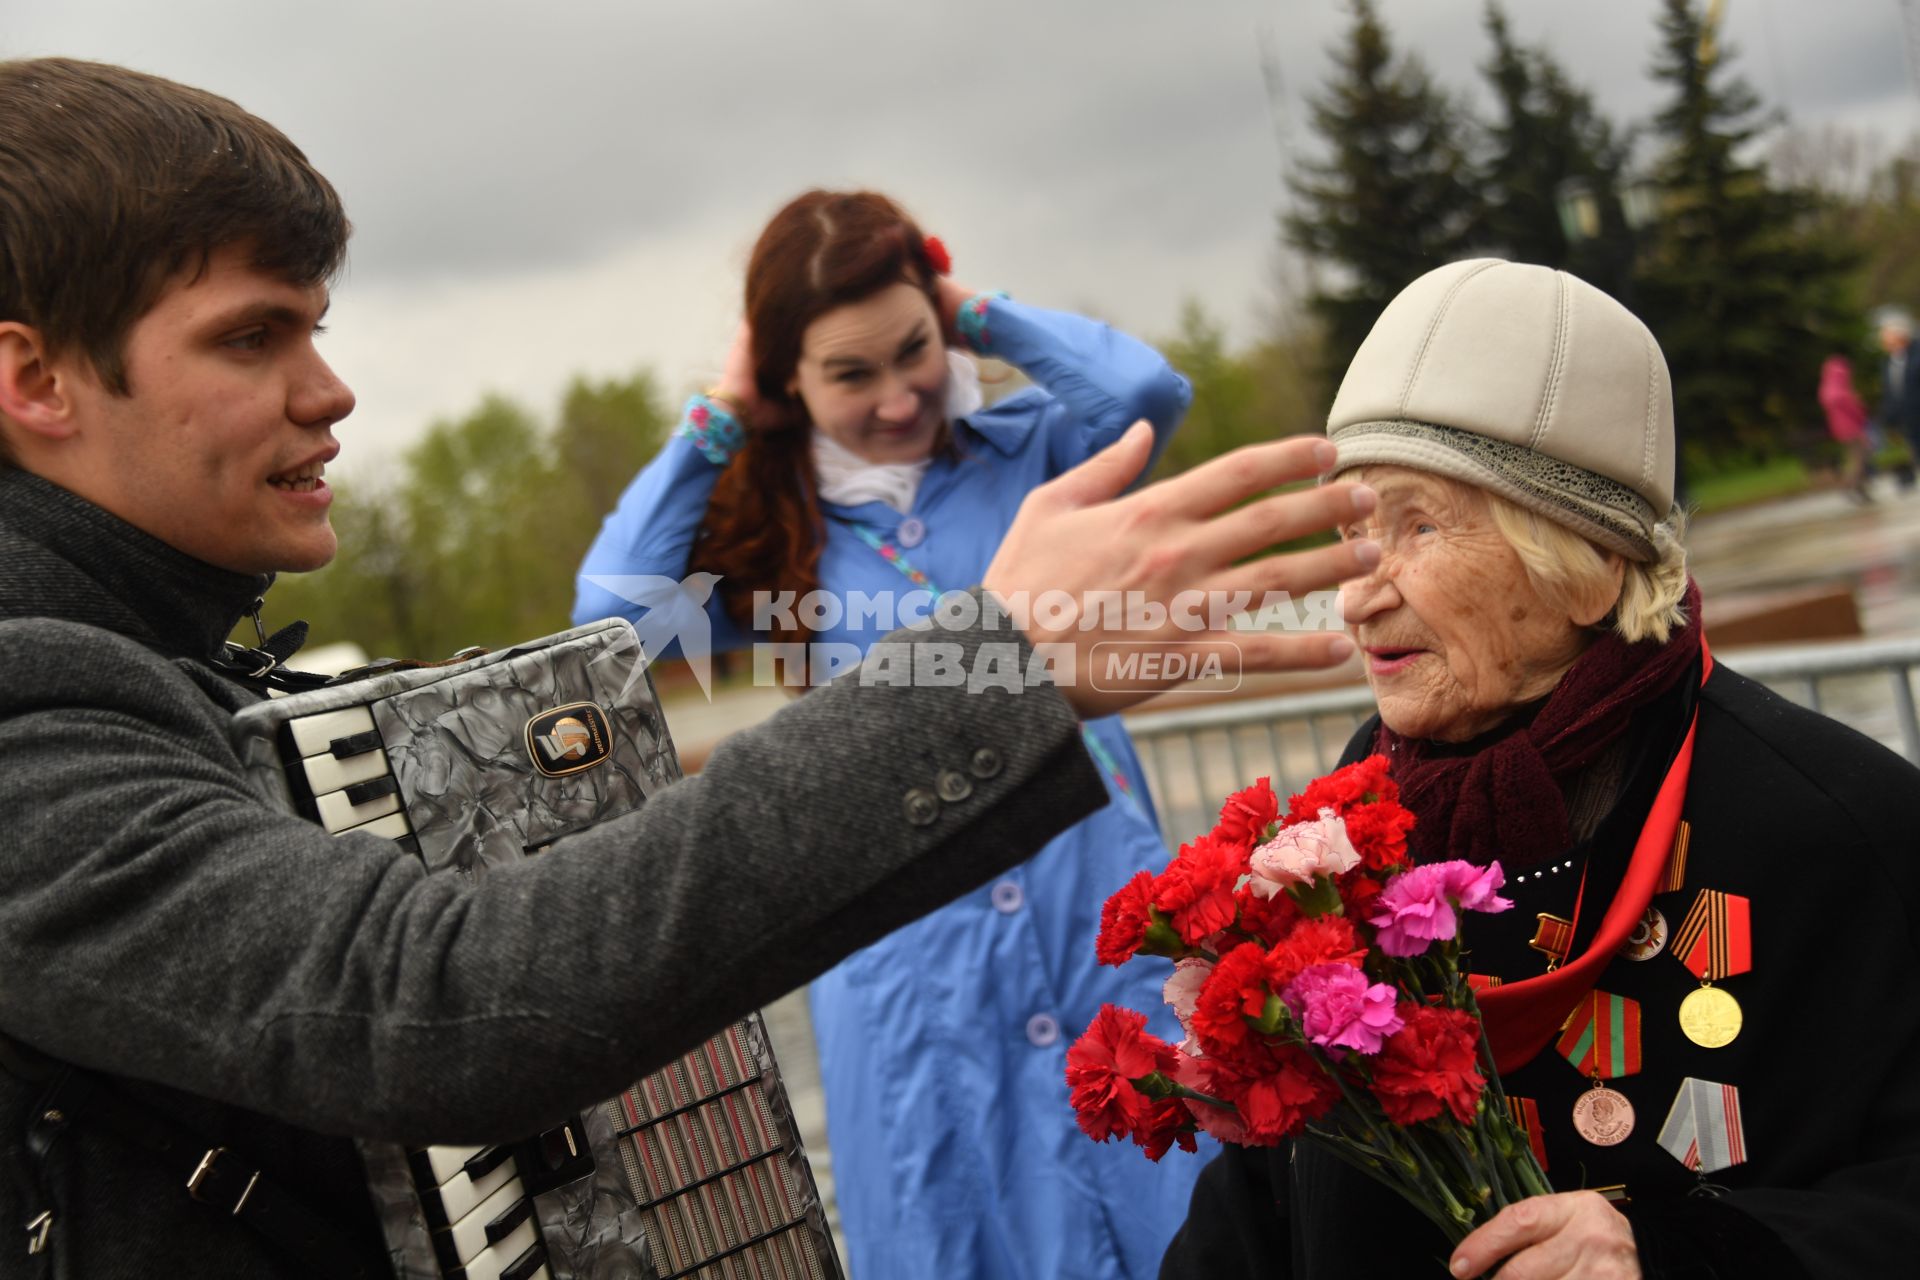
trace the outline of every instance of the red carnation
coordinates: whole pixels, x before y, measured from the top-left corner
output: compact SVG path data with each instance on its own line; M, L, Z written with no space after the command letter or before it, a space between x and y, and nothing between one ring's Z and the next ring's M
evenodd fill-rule
M1153 884L1153 904L1169 918L1173 930L1189 945L1198 944L1231 925L1235 918L1234 888L1247 866L1247 853L1216 841L1210 836L1203 836L1182 847L1173 861Z
M1383 883L1357 870L1341 878L1338 884L1346 918L1362 920L1367 919L1383 887Z
M1222 807L1219 820L1211 834L1216 841L1239 848L1244 853L1260 842L1266 827L1275 821L1278 813L1278 800L1267 777L1262 777L1253 785L1229 797Z
M1135 1127L1133 1140L1150 1160L1157 1163L1176 1142L1186 1152L1196 1152L1195 1121L1180 1098L1170 1096L1154 1100L1148 1112Z
M1407 834L1415 824L1414 814L1396 801L1383 800L1376 803L1358 805L1345 814L1347 836L1368 869L1379 871L1407 863Z
M1267 958L1266 978L1276 992L1285 987L1306 968L1323 963L1345 963L1359 968L1368 951L1350 920L1346 916L1329 915L1304 919L1274 946Z
M1327 1113L1340 1099L1339 1087L1323 1072L1309 1052L1297 1046L1261 1044L1257 1053L1233 1064L1214 1062L1209 1077L1211 1095L1233 1104L1236 1113L1229 1119L1213 1107L1201 1126L1218 1138L1250 1146L1271 1146L1298 1134L1306 1124ZM1202 1119L1198 1107L1195 1120Z
M1344 818L1354 807L1379 801L1398 802L1398 788L1389 775L1387 757L1376 754L1314 781L1300 794L1290 798L1289 823L1314 819L1322 808L1332 808Z
M1397 1008L1406 1021L1404 1028L1389 1038L1374 1065L1372 1089L1389 1121L1408 1126L1437 1116L1444 1105L1462 1124L1472 1124L1485 1081L1478 1068L1479 1025L1466 1011L1419 1005L1404 1001Z
M1272 990L1267 981L1268 964L1266 951L1254 943L1243 943L1223 955L1199 991L1191 1021L1193 1033L1209 1057L1231 1057L1248 1045L1249 1029L1246 1018L1261 1018Z
M1090 1137L1103 1142L1117 1135L1134 1136L1153 1110L1154 1100L1136 1088L1134 1081L1158 1072L1172 1072L1177 1056L1171 1046L1145 1031L1146 1017L1140 1013L1107 1003L1067 1054L1065 1076L1080 1126Z
M1237 927L1270 945L1285 936L1302 918L1299 908L1289 895L1280 892L1266 899L1251 891L1250 884L1236 889L1234 896L1239 909Z
M1138 872L1118 891L1108 898L1102 909L1101 925L1096 945L1096 954L1099 963L1116 966L1122 965L1139 950L1151 921L1152 892L1155 878L1152 873L1143 870Z
M928 264L937 275L946 276L951 273L952 265L950 254L942 240L936 236L926 236L923 240L924 249Z

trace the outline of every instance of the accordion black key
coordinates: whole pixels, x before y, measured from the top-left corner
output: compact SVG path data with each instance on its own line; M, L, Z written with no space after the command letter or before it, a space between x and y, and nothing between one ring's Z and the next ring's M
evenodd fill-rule
M762 1018L754 1013L619 1094L511 1143L412 1149L367 1140L361 1147L398 1276L411 1280L840 1280L843 1275ZM269 801L338 833L354 831L394 841L397 856L420 857L432 873L482 877L488 868L542 853L554 840L636 807L681 772L637 639L628 623L611 620L449 666L397 669L248 707L234 719L235 744L255 786Z

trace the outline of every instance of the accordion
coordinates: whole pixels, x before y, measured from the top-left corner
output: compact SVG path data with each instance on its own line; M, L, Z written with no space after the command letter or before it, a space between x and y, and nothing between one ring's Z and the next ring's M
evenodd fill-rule
M397 1274L404 1280L749 1280L842 1280L843 1275L762 1018L752 1013L681 1058L604 1101L515 1143L410 1149L370 1140L360 1145ZM250 706L234 718L234 740L254 787L272 803L338 832L357 831L393 840L397 856L419 857L431 873L483 877L490 867L541 853L556 839L637 807L681 772L633 627L610 620L451 665L395 669Z

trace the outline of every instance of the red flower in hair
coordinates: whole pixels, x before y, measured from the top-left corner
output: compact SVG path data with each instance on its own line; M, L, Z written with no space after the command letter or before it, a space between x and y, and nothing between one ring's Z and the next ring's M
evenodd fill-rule
M950 254L943 242L937 236L926 236L923 240L924 251L929 265L937 275L946 276L951 274L952 266Z
M1478 1070L1477 1051L1480 1029L1474 1017L1462 1010L1423 1006L1404 1000L1397 1007L1407 1024L1387 1041L1373 1068L1372 1089L1389 1121L1408 1126L1437 1116L1444 1106L1463 1124L1473 1124L1478 1099L1486 1081Z

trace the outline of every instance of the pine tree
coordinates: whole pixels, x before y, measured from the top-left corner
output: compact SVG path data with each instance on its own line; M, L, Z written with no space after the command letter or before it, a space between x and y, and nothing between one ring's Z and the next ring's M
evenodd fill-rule
M1475 240L1481 207L1471 185L1463 114L1432 83L1416 57L1396 58L1371 0L1353 0L1354 23L1344 49L1336 53L1337 73L1310 104L1313 123L1328 152L1289 181L1299 207L1282 220L1288 240L1318 267L1329 268L1308 303L1325 327L1325 355L1334 385L1386 303L1414 278L1463 254Z
M1820 231L1809 193L1772 186L1761 167L1743 158L1770 123L1751 87L1727 68L1733 51L1718 44L1714 21L1696 12L1691 0L1665 0L1653 74L1673 95L1653 124L1664 148L1656 173L1664 210L1650 249L1642 258L1636 286L1636 305L1660 341L1673 375L1676 417L1687 465L1696 468L1718 458L1776 453L1814 416L1818 366L1827 354L1857 345L1864 322L1853 296L1854 250Z
M1493 91L1498 114L1486 131L1486 151L1480 187L1487 206L1484 234L1488 243L1512 259L1565 269L1618 297L1628 293L1634 245L1617 195L1626 152L1624 140L1543 48L1523 48L1515 42L1502 7L1490 0L1485 19L1494 54L1482 69ZM1561 196L1574 183L1584 187L1590 198L1591 225L1565 227Z

